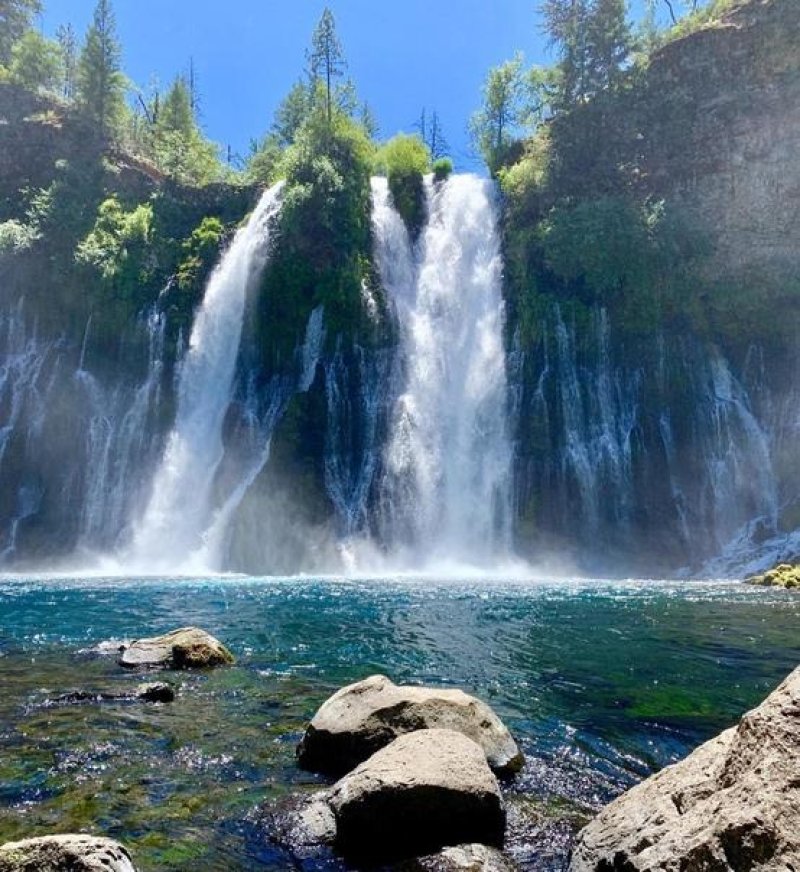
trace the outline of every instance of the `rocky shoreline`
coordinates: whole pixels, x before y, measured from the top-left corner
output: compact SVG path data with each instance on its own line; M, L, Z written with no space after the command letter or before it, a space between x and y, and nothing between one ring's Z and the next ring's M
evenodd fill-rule
M468 870L507 872L517 867L506 849L518 813L507 788L525 762L512 734L487 704L459 690L397 685L384 675L374 675L340 689L316 711L297 748L297 766L336 780L314 794L299 795L281 806L262 809L266 836L295 858L297 865L339 857L351 868L392 868L398 872ZM632 789L607 806L577 836L570 859L569 872L735 870L800 868L800 799L800 672L798 668L760 705L733 727ZM118 842L88 834L58 834L0 845L0 872L135 872L135 858ZM161 636L103 648L116 651L121 669L202 669L233 664L233 654L211 635L190 626ZM175 698L167 682L150 682L127 694L64 693L48 700L48 705L117 700L160 704Z

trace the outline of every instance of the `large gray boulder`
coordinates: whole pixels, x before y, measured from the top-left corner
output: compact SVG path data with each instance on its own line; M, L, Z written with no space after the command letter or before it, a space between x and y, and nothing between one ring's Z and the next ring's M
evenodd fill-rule
M82 834L49 835L0 845L0 872L136 872L130 856L123 846L111 839Z
M638 785L605 808L578 836L570 866L571 872L624 872L671 872L710 872L800 869L800 669L796 670L757 708L746 714L738 725L706 743L680 763L670 766Z
M396 685L383 675L376 675L341 689L323 704L311 721L298 748L298 761L305 769L336 775L345 773L400 736L421 729L446 729L458 731L480 745L490 766L497 774L504 775L518 771L523 765L523 756L508 730L487 704L459 690Z
M461 733L452 730L426 729L403 735L368 759L331 788L327 800L334 814L336 827L335 844L343 854L353 858L383 861L435 852L443 847L475 842L502 847L505 827L505 812L497 781L487 764L484 752L476 743Z
M170 632L161 636L139 639L124 647L119 661L120 665L130 668L154 668L158 667L173 669L204 668L234 663L234 657L222 643L204 630L194 627L185 627Z

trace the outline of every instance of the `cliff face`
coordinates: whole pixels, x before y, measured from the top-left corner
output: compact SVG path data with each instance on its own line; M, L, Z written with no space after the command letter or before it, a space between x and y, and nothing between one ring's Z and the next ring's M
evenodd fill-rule
M653 56L648 73L647 100L652 104L644 167L654 191L677 197L686 207L696 210L713 236L716 252L710 268L729 275L757 275L763 269L769 276L800 277L800 18L795 0L755 0L728 14L721 22L667 44Z

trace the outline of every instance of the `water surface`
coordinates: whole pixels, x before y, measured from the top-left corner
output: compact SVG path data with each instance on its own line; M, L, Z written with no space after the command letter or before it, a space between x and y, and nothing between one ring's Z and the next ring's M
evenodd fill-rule
M536 836L513 836L511 852L527 868L560 868L575 824L627 787L694 748L756 704L797 664L800 600L791 593L729 584L645 582L542 582L213 578L209 579L71 579L0 578L0 840L83 828L125 841L141 869L243 870L292 868L291 858L269 839L268 829L254 810L324 782L294 767L294 748L315 708L337 687L379 671L396 681L460 687L490 702L517 736L529 761L520 777L507 791L510 806L549 824ZM237 666L205 673L168 673L179 695L172 704L110 702L52 705L53 697L74 690L121 691L143 680L118 668L112 654L98 655L98 642L155 634L185 624L198 624L221 638L237 655Z

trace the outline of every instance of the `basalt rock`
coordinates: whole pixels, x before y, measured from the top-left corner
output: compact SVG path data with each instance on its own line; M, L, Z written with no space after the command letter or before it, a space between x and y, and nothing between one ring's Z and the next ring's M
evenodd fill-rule
M158 667L172 669L205 668L234 663L234 657L222 643L205 631L194 627L188 627L175 630L165 635L137 640L124 647L119 661L120 665L130 668L154 668Z
M728 872L787 870L800 868L800 669L796 670L757 708L744 715L739 724L706 743L680 763L666 768L611 803L579 834L570 865L571 872L657 872Z
M67 834L35 838L0 845L0 872L136 872L130 855L122 845L109 839L82 834Z
M504 839L505 812L497 781L487 764L484 752L476 743L459 732L442 729L426 729L403 735L371 757L334 785L327 798L336 820L335 845L346 857L358 860L387 861L433 853L444 847L477 842L501 848Z
M386 676L376 675L341 689L323 704L310 723L298 748L298 759L301 767L338 776L345 773L400 736L420 729L448 729L462 733L481 747L491 768L498 774L505 775L518 771L525 761L509 731L487 704L459 690L394 685Z

